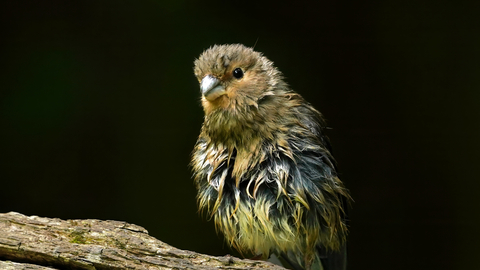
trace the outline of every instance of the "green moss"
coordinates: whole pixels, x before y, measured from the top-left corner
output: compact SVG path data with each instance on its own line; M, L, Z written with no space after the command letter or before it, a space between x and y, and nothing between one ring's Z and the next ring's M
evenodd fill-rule
M116 246L117 247L121 249L126 249L126 245L123 243L115 239L113 239Z
M69 237L73 238L68 242L72 243L81 244L86 244L86 239L84 235L84 232L75 231L71 233L70 232Z

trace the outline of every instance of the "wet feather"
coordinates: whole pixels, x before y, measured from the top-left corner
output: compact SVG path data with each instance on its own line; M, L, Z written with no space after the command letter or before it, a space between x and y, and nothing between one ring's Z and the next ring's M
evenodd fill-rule
M206 75L217 78L225 89L225 93L213 100L202 99L205 117L199 138L194 149L191 163L198 192L198 207L213 218L218 231L223 233L228 243L242 253L262 254L266 258L272 253L282 254L303 268L310 269L318 257L318 248L334 251L340 249L344 244L347 233L344 210L344 201L351 198L337 175L328 140L324 133L325 125L322 115L284 82L282 75L266 57L241 44L214 46L205 51L195 62L194 72L200 83ZM241 68L244 77L237 78L232 75L235 68Z

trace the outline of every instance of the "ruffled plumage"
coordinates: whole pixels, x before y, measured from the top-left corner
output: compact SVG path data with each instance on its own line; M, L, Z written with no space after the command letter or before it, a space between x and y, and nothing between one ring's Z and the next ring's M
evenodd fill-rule
M344 247L347 230L345 219L345 202L350 198L347 191L338 177L328 140L324 133L325 125L322 115L284 82L282 75L266 57L240 44L214 46L204 52L195 62L195 74L200 83L207 74L218 79L226 93L213 100L202 99L205 117L199 138L194 149L191 163L198 192L199 208L213 218L218 231L222 232L230 245L244 253L262 254L266 259L272 252L282 256L294 267L307 269L316 268L322 253L339 252ZM232 71L236 68L242 68L243 78L232 77Z

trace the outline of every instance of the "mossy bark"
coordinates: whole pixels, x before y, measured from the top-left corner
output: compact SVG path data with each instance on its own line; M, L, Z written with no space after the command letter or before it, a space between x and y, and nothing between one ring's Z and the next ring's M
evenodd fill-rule
M285 269L279 266L263 261L244 260L229 256L219 257L206 255L178 249L162 242L149 235L147 230L139 226L120 221L84 220L63 220L56 218L46 218L34 216L27 216L13 212L0 214L0 269L40 269L44 270L57 269L202 269Z

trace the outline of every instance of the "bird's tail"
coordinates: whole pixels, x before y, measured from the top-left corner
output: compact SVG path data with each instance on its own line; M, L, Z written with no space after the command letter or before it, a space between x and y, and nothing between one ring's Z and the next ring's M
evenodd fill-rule
M328 251L323 248L319 247L317 250L318 255L320 263L324 267L319 269L327 270L346 270L347 268L347 253L346 244L344 244L339 250L335 251ZM314 269L313 266L312 264L312 269ZM318 261L318 259L315 260Z
M315 259L310 267L310 269L306 269L304 265L303 257L299 257L291 251L290 252L281 254L282 263L285 267L296 270L346 270L347 264L347 255L346 244L344 244L339 250L335 251L329 251L322 247L318 247Z

